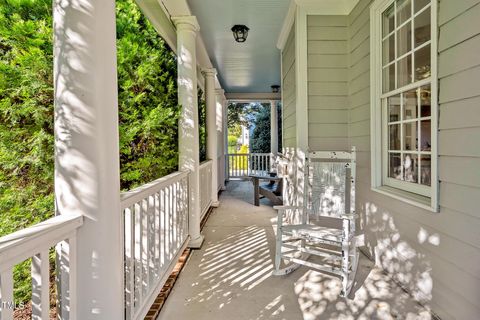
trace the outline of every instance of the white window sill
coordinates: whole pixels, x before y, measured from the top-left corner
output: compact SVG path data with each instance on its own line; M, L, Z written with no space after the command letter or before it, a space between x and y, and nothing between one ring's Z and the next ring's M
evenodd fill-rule
M391 187L387 186L381 186L379 187L372 187L372 191L374 191L390 197L401 201L420 208L433 212L438 212L437 208L432 207L431 198L409 192Z

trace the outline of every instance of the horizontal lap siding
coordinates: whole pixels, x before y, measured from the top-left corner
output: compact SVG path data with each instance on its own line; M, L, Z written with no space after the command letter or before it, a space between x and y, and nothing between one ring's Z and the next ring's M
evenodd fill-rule
M296 107L296 97L295 54L295 26L293 26L288 37L284 50L282 52L282 78L283 86L282 84L283 106L283 146L288 148L289 147L296 147L296 115L295 111Z
M449 1L445 0L439 2L439 108L440 112L438 141L439 145L440 213L430 212L372 191L370 177L370 112L369 0L361 0L348 17L349 33L348 76L348 124L349 144L357 146L357 210L361 213L361 228L366 236L366 246L371 253L375 252L378 263L396 278L408 291L431 307L443 319L476 319L480 314L480 214L479 206L480 189L480 0Z
M308 75L308 93L309 149L314 150L342 150L347 148L348 144L348 40L347 16L339 16L309 15L307 19Z

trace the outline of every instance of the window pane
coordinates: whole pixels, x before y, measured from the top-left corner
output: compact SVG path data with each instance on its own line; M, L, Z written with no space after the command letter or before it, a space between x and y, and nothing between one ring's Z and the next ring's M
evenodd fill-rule
M420 172L421 178L421 184L429 186L431 185L431 156L427 155L422 155L421 158L420 164L421 168Z
M431 151L431 122L430 120L420 121L421 139L421 151Z
M431 23L430 8L429 8L423 12L418 16L414 19L414 37L415 47L417 47L422 44L430 40L431 38L430 32L431 30Z
M414 9L415 13L419 11L423 8L430 3L430 0L414 0Z
M417 130L418 122L416 121L404 124L403 136L404 140L404 150L408 150L409 151L413 150L417 150L417 145L418 137Z
M412 60L411 55L408 55L397 62L397 88L403 87L404 86L412 82Z
M418 155L416 154L404 154L403 157L403 162L404 180L408 182L412 182L417 183L418 181Z
M383 14L383 38L394 30L395 25L394 18L394 4L392 4Z
M399 57L410 51L411 51L412 48L411 43L412 43L411 38L411 23L407 23L406 25L400 28L397 32L397 57Z
M429 117L431 114L431 92L429 84L428 86L420 87L420 93L421 113L421 117Z
M400 124L394 124L388 126L389 134L389 150L399 150L401 149L400 140Z
M389 156L389 169L388 176L395 179L402 180L401 167L401 154L399 153L390 153Z
M397 1L397 27L401 25L404 22L408 20L411 16L411 0L401 0Z
M414 56L415 54L415 81L424 79L430 77L431 73L430 63L431 55L430 45L427 45L419 50L415 51Z
M413 89L415 90L408 91L403 94L404 112L403 119L406 120L413 119L418 117L418 109L417 94L417 90Z
M400 121L400 95L395 95L397 96L389 97L388 100L388 104L389 122L393 122Z
M394 35L392 35L383 41L383 64L384 66L395 59L395 43L394 39L395 39Z
M395 63L394 63L389 66L384 68L383 69L383 93L393 90L395 87Z

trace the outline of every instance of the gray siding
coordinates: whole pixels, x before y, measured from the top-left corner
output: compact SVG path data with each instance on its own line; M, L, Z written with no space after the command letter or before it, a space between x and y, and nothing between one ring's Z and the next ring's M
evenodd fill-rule
M376 260L401 283L408 291L431 307L443 319L477 319L480 314L480 214L479 206L480 186L480 0L449 1L444 0L439 3L439 105L440 110L439 131L440 213L432 213L371 191L370 172L369 11L370 0L361 0L348 17L349 29L348 89L349 109L348 129L350 144L356 146L358 151L357 192L357 210L361 213L362 228L366 235L367 245L371 253L375 252Z
M314 150L322 150L345 149L348 144L348 58L348 32L346 16L328 16L316 15L307 17L308 63L308 91L309 147Z
M293 25L282 53L282 75L283 115L283 148L296 147L296 82L295 59L295 25Z

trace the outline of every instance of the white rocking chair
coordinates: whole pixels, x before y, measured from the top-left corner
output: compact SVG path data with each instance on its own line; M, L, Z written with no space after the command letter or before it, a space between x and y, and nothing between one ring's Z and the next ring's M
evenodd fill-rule
M333 152L321 151L308 153L306 158L305 175L305 188L303 206L274 206L278 211L276 243L275 268L274 275L285 275L304 265L320 272L325 272L340 277L342 281L342 289L341 296L347 297L352 288L358 264L359 256L355 241L355 164L356 160L355 147L353 147L351 152ZM319 263L315 256L322 258ZM281 262L285 261L286 265Z

